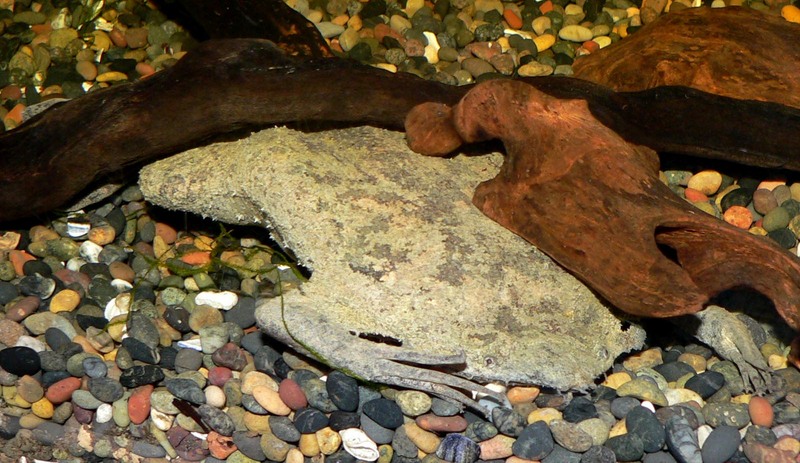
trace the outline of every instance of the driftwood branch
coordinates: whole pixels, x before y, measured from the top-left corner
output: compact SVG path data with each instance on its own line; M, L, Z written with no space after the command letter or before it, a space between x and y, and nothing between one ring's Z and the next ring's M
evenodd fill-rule
M439 144L426 147L431 133L449 134L450 145L500 138L508 155L498 176L478 186L472 202L488 216L537 246L625 312L650 317L666 317L698 312L715 296L724 290L749 286L770 298L783 318L794 329L800 328L800 265L796 258L772 242L739 230L698 210L675 195L658 177L658 156L646 147L632 145L608 128L598 123L584 100L557 100L521 82L497 81L477 85L452 109L430 103L413 109L407 128L413 147L420 152L439 155Z

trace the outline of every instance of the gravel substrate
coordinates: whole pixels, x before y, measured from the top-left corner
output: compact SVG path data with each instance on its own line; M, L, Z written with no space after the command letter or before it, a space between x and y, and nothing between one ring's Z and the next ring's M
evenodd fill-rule
M800 456L800 373L788 363L786 343L766 331L755 340L773 370L770 390L751 396L733 363L718 358L705 346L653 340L651 348L620 360L591 394L560 393L533 387L502 388L513 408L496 407L488 418L418 391L376 389L290 353L261 334L255 326L255 302L303 284L303 273L270 247L263 231L245 229L228 233L224 228L151 208L132 185L79 214L0 233L0 462L24 461L274 461L385 462L444 461L643 462L791 462ZM290 4L319 25L334 50L391 71L405 71L456 85L504 75L570 75L572 61L635 32L647 15L628 0L612 0L602 9L591 0L579 5L558 1L502 3L498 0L440 0L434 3L336 0L313 2L298 0ZM25 108L52 98L72 98L111 85L138 80L175 63L196 41L147 2L16 2L11 10L0 0L0 117L8 131L24 122ZM795 252L800 234L800 184L784 178L759 179L728 176L712 170L666 170L662 179L677 193L701 209ZM800 10L789 4L780 11L789 20L798 21ZM782 7L774 3L749 2L752 8ZM673 10L690 6L676 0L669 6ZM737 3L714 0L713 7Z

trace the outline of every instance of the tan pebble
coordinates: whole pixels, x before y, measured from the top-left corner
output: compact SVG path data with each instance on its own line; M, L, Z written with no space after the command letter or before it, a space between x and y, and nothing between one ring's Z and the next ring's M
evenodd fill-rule
M786 5L781 8L781 16L788 21L794 23L800 23L800 8L794 5Z
M544 34L533 39L537 47L537 51L540 53L548 49L554 45L556 41L556 37L551 34Z
M577 423L576 427L592 438L593 445L603 445L608 439L610 431L610 425L600 418L590 418Z
M425 430L416 425L416 423L410 422L404 425L407 436L422 452L429 454L435 452L439 445L441 439L435 434Z
M3 233L0 237L0 250L8 251L16 248L18 245L21 238L21 234L13 231L9 231Z
M663 392L669 405L673 405L690 402L694 401L702 405L704 402L700 395L691 390L683 388L669 388Z
M574 25L568 25L561 28L558 33L560 39L569 41L582 43L590 40L593 38L593 34L591 30L582 26L572 24Z
M792 453L794 455L800 454L800 441L792 436L783 436L774 444L774 448Z
M101 226L92 227L89 232L87 236L88 239L98 245L103 246L112 243L116 237L116 231L112 226L108 225L99 225Z
M268 420L269 416L267 415L260 415L254 414L250 412L246 412L244 415L243 422L247 429L254 432L263 433L271 431Z
M74 336L72 341L82 346L84 351L85 352L93 354L101 358L100 352L96 350L90 341L83 334Z
M684 353L679 356L677 360L689 364L696 371L694 372L700 373L706 370L706 359L702 356L697 354L689 353Z
M109 264L108 268L110 273L111 273L112 277L116 278L133 283L135 277L135 273L131 267L125 263L120 261L116 261Z
M80 294L71 289L64 289L55 294L52 298L50 304L50 311L54 313L65 312L70 312L76 309L80 303L81 299Z
M128 44L125 38L125 33L115 26L108 34L112 42L116 47L121 48L126 48Z
M216 308L204 305L201 305L196 307L189 317L189 326L194 332L198 333L202 328L219 324L224 322L223 316L220 310Z
M554 71L553 67L546 64L540 63L536 61L531 61L531 62L519 67L517 71L520 76L525 77L531 77L546 76L552 74Z
M794 454L793 456L790 452L784 451L755 442L750 443L744 443L742 447L746 457L751 461L775 463L794 463L795 461Z
M137 28L130 28L125 31L125 38L127 42L129 48L133 49L146 47L148 44L147 37L148 39L148 29L143 27Z
M24 375L17 380L16 387L16 391L18 395L28 402L33 403L38 401L44 397L44 390L41 384L34 378L28 375Z
M260 443L262 450L269 460L278 461L284 461L286 458L290 450L294 448L294 446L280 440L270 432L267 432L262 434ZM312 440L316 443L316 438ZM313 434L309 435L313 438Z
M609 431L609 438L614 437L620 436L626 434L627 434L627 430L625 420L620 420L613 425Z
M0 320L0 343L4 344L7 346L14 346L21 336L25 335L27 332L22 325L10 319L7 318ZM12 306L16 308L16 305Z
M320 454L320 448L315 434L301 434L299 442L298 447L302 454L308 457L312 457L316 456Z
M21 416L19 422L19 426L24 429L34 429L46 421L45 419L38 416L32 413Z
M641 400L647 400L658 406L667 406L668 402L663 392L654 384L648 380L643 378L637 378L621 386L617 390L617 395L621 397L629 396L637 398Z
M285 459L285 463L304 463L305 459L304 455L296 448L291 448L288 452Z
M758 184L757 189L766 189L770 191L774 190L777 187L781 185L785 185L786 181L782 179L775 179L771 180L765 180Z
M768 357L767 360L768 365L774 370L784 369L788 367L788 358L782 355L774 354Z
M78 61L75 66L76 72L78 72L84 80L91 81L95 80L98 74L98 70L95 64L90 61Z
M124 81L128 79L127 75L121 72L117 71L109 71L98 75L95 80L98 82L120 82Z
M99 50L108 51L112 45L111 40L107 33L103 31L99 30L95 30L91 34L93 38L91 48L94 50Z
M800 183L794 183L789 186L790 190L791 198L797 201L800 201Z
M554 408L540 408L529 413L527 417L527 423L531 424L537 421L543 421L549 424L552 421L556 419L563 419L563 416L561 412Z
M638 354L632 355L623 361L623 366L627 369L635 372L643 368L651 368L662 364L663 361L661 349L657 348L650 348Z
M752 227L748 230L748 233L759 236L765 236L769 233L762 227L756 226Z
M219 386L211 385L206 387L204 391L206 399L206 403L211 406L218 408L224 408L226 401L226 397L224 391Z
M258 403L268 411L276 415L283 416L289 415L291 413L291 409L280 399L278 392L268 387L262 386L258 386L253 389L252 394Z
M277 392L279 388L278 383L266 374L258 371L251 371L244 375L242 380L241 389L242 393L247 394L252 394L255 387L262 386L267 387Z
M773 343L767 342L762 345L760 349L762 355L764 359L768 359L772 355L782 355L781 349Z
M88 343L99 353L108 353L114 350L115 348L114 340L108 332L96 327L91 326L86 329L86 338Z
M552 26L552 21L550 17L542 15L536 18L532 22L532 28L538 37L539 36L543 35L548 28L549 30Z
M617 389L618 387L632 379L629 373L625 372L617 372L610 375L603 381L602 385L613 389Z
M319 451L324 455L330 455L334 453L338 450L342 443L341 437L337 431L335 431L329 427L326 427L314 433L318 444Z
M499 434L489 439L481 442L479 444L481 450L480 455L482 460L494 460L507 458L513 455L512 446L516 440L512 437Z
M157 236L161 237L165 244L173 244L177 239L177 231L171 226L165 223L161 222L156 222L155 227L155 232Z
M512 387L507 392L507 397L511 405L526 403L532 403L538 396L541 390L537 387Z

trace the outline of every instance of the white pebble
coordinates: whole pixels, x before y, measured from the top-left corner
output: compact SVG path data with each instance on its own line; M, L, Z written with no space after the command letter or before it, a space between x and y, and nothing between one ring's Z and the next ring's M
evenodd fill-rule
M78 238L83 236L87 234L92 226L89 223L69 221L67 224L67 233L70 237L74 238Z
M84 258L87 262L94 263L99 263L99 255L103 248L95 243L91 241L84 241L81 245L79 250L80 256Z
M113 409L112 405L106 403L102 403L96 410L95 420L99 423L105 423L109 421L113 418Z
M38 339L30 336L25 335L21 335L16 342L15 346L21 346L30 348L37 352L42 352L46 350L46 347L44 343Z
M66 268L72 271L78 272L82 266L88 262L84 259L79 257L74 257L69 259L66 264Z
M329 39L337 36L344 32L345 28L341 26L328 21L317 23L316 26L322 36Z
M194 339L182 340L177 342L178 347L191 349L198 351L202 351L202 347L200 338L192 338Z
M111 282L111 286L115 288L119 292L125 292L129 291L133 289L133 285L129 282L125 280L119 279L113 279Z
M424 52L424 56L430 64L435 64L439 62L438 53L439 49L441 48L436 35L428 31L424 31L423 34L426 38L428 43L425 47Z
M104 312L104 316L106 320L111 320L120 315L126 314L129 312L131 304L131 295L128 293L122 293L107 303Z
M198 305L207 305L222 310L229 310L235 306L238 301L238 295L230 291L204 291L196 295L195 302Z
M224 408L226 401L226 397L224 391L219 387L215 385L211 385L206 387L204 391L206 398L206 403L211 406L218 408Z
M655 406L649 401L643 401L641 405L643 407L649 410L654 413L655 413Z
M350 428L339 431L342 441L344 449L351 455L356 458L363 461L377 461L379 454L376 443L369 438L361 429L355 428Z
M705 424L698 427L697 431L698 445L702 448L706 440L713 430L712 426Z
M172 426L174 419L174 417L161 412L151 407L150 418L153 424L159 429L163 431L168 431Z

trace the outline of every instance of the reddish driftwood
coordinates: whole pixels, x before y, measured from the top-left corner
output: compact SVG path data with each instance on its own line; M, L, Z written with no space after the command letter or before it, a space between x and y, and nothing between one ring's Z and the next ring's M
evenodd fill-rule
M636 91L661 86L686 86L712 93L736 98L775 102L800 108L800 49L797 45L800 34L800 25L788 22L775 14L764 13L748 8L731 7L722 9L692 8L665 15L619 43L576 60L573 67L575 77L591 81L618 91Z
M478 186L473 201L486 215L540 248L619 308L628 313L651 317L665 317L698 312L714 296L726 289L749 286L772 300L783 318L794 329L800 328L800 266L796 258L766 239L756 237L705 214L675 196L658 178L658 157L651 149L626 143L618 134L597 122L583 100L557 100L521 82L493 81L476 86L452 109L452 119L441 105L426 104L412 110L407 129L414 148L425 153L429 133L449 134L448 144L501 139L508 155L498 176ZM431 151L435 156L440 151L437 144Z

